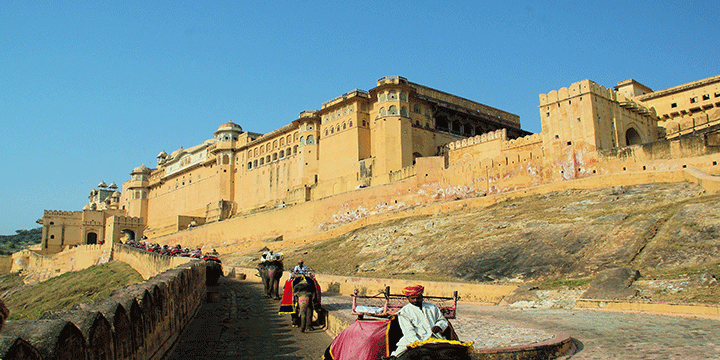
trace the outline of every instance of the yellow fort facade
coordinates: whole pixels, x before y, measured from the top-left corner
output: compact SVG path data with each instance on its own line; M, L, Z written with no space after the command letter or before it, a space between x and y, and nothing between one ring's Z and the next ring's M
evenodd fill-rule
M530 134L521 130L518 116L465 99L410 82L401 76L381 78L371 91L354 90L323 103L320 110L301 112L298 118L286 126L266 134L244 132L240 126L232 122L222 124L211 139L190 148L177 150L169 154L160 152L156 169L140 167L133 171L131 180L124 184L125 192L121 200L129 215L147 219L147 236L154 236L184 229L191 224L198 225L260 210L293 205L328 197L360 188L385 184L407 177L418 158L440 156L446 143L500 129L506 129L508 137L515 138Z
M468 198L584 178L601 180L603 175L622 173L631 179L649 171L672 171L692 167L708 174L719 174L720 75L655 92L631 78L610 89L586 79L538 96L542 132L534 135L521 129L519 116L409 81L401 76L380 78L370 91L354 90L323 103L319 110L303 111L287 125L266 134L248 132L234 122L223 123L204 143L158 154L156 168L136 167L120 191L92 190L90 204L81 212L46 211L42 220L44 252L59 252L66 244L88 245L104 236L109 240L142 235L171 243L200 244L212 241L228 244L242 239L280 237L299 238L374 214L446 200Z

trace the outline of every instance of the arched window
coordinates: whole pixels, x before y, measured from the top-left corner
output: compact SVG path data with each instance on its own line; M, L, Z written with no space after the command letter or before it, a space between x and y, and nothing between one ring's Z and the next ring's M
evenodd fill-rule
M388 100L397 100L397 92L394 90L390 90L388 94Z
M254 160L253 163L253 167L257 167L258 165L258 160ZM261 160L262 162L262 159Z
M379 117L382 117L387 116L387 113L385 108L383 107L381 107L379 113Z
M287 148L286 152L286 156L290 156L291 154L291 148Z
M409 116L408 112L406 107L402 106L400 112L400 116L407 117Z
M260 155L263 155L265 152L265 148L264 146L260 146Z
M286 138L282 137L280 139L280 146L283 146L285 143L285 139Z
M284 150L280 150L279 155L280 159L283 159L285 155L285 151Z
M309 145L314 144L314 137L312 135L308 135L306 141L307 144Z
M338 123L336 130L338 132L340 132L340 126Z
M351 119L349 122L349 127L352 127L353 125L353 123Z
M466 136L470 136L475 135L471 132L473 132L473 128L472 125L468 124L464 124L463 127L463 134Z
M278 157L278 154L277 153L273 153L272 158L273 161L277 161Z
M400 95L400 100L403 101L407 102L408 101L408 97L407 93L403 92L401 92Z
M642 139L638 132L633 128L631 126L626 132L625 136L627 145L633 145L642 144Z
M226 165L230 163L230 160L228 155L223 155L222 160L222 164Z
M453 131L457 133L461 132L461 127L462 125L458 122L456 121L452 123L452 131Z
M368 126L367 125L367 121L363 120L362 125L364 127Z
M398 111L396 106L395 105L391 105L388 111L388 115L391 116L396 116L398 115Z
M379 95L379 102L383 102L386 101L386 94L383 92L382 91Z
M297 151L298 145L295 145L293 148L293 154L297 154Z
M421 113L421 109L419 104L414 104L413 109L414 113Z
M347 127L345 126L348 124L344 123L343 122L342 127L344 131Z
M265 160L263 156L261 159L260 157L260 161L259 165L263 166L262 165L264 164L264 160Z
M328 129L325 130L325 135L327 136L329 133Z
M86 240L86 244L90 245L97 244L97 233L93 232L89 232L87 235Z
M301 145L305 145L305 139L302 135L300 138L299 144Z
M290 144L292 140L292 135L288 135L286 138L287 143Z
M276 149L278 146L278 142L279 141L275 140L273 142L273 149Z
M270 163L271 161L271 157L272 156L268 155L266 157L266 163Z

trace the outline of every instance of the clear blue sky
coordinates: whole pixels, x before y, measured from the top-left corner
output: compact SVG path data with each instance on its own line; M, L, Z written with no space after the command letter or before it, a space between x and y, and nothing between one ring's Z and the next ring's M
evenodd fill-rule
M0 121L2 125L0 193L0 235L35 227L44 210L82 210L90 191L101 181L123 183L135 166L155 167L158 152L193 146L209 138L219 125L232 119L247 131L266 133L294 121L302 110L319 109L322 103L355 88L370 90L382 76L395 75L519 115L523 129L540 133L538 95L587 78L608 87L631 77L656 90L720 74L718 53L720 3L716 1L614 2L553 1L547 6L534 1L415 1L322 1L30 1L0 0Z

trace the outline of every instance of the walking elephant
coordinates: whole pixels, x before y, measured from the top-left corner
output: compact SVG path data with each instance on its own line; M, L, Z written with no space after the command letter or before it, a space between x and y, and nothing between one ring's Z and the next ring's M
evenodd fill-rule
M293 325L297 325L302 333L312 329L313 310L314 312L316 310L317 296L316 288L314 283L310 283L306 281L303 281L293 286L293 293L296 306L296 310L292 317Z
M277 300L280 300L279 291L279 283L284 271L283 262L278 260L268 261L260 263L257 267L263 282L265 294L266 297L271 297Z

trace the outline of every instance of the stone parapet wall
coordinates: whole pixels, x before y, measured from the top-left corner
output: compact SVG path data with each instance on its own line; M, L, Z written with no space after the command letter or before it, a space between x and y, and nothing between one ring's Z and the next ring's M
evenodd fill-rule
M114 247L113 259L124 262L129 265L139 273L144 279L148 279L153 276L157 275L180 265L199 260L188 258L190 257L176 257L164 255L139 249L129 246L117 243Z
M8 321L0 332L0 359L161 359L175 342L184 329L194 318L206 295L206 271L204 261L183 264L152 277L146 281L114 292L108 297L91 304L80 304L73 310L46 312L38 321Z
M352 295L356 289L360 295L374 296L382 292L389 285L392 294L401 294L404 287L418 283L422 284L425 288L424 295L431 296L452 297L455 290L463 301L498 304L503 298L515 290L518 286L508 285L499 285L445 282L390 279L385 279L314 274L323 292L345 295ZM251 281L260 282L259 277L253 276L258 270L247 268L234 268L236 274L243 273L250 275L246 278ZM287 270L281 279L282 283L290 276Z

